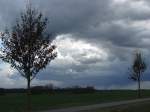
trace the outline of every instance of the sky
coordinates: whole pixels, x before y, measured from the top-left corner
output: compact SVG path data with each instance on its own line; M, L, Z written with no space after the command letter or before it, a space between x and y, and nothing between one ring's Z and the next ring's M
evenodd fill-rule
M134 58L135 52L138 50L142 52L145 61L148 67L142 78L142 88L146 89L150 89L150 59L149 61L150 53L150 0L31 0L32 6L42 12L44 16L48 17L49 21L48 27L48 31L57 34L53 42L57 46L57 50L58 54L57 58L50 63L45 70L41 71L33 81L31 86L38 85L52 84L58 87L85 86L93 86L99 89L137 89L137 84L128 78L130 74L128 68L130 68ZM20 13L25 10L26 6L27 0L0 0L0 31L3 31L6 27L11 28L12 25L15 24L16 19L19 18ZM15 88L26 87L26 80L20 76L20 75L17 71L10 67L10 65L3 62L1 62L0 67L0 87L9 88Z

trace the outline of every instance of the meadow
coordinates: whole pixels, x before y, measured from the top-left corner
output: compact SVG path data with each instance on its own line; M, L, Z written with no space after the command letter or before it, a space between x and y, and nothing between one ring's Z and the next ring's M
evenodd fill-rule
M33 95L31 97L32 106L32 110L38 112L36 111L45 110L54 109L70 107L74 106L78 106L94 104L101 103L124 100L135 99L137 98L137 94L136 91L121 91L115 90L113 91L99 91L92 93L80 93L76 94L64 92L60 93L39 94ZM23 94L14 94L8 93L10 94L1 95L0 98L0 108L1 112L24 112L26 109L26 94L22 93ZM143 90L142 92L142 96L143 98L148 97L150 97L150 91ZM97 112L97 110L95 111Z

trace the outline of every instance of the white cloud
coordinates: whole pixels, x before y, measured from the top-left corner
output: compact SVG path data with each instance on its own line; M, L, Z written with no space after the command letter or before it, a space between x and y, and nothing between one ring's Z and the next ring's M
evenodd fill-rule
M57 46L58 57L52 62L51 66L55 67L56 68L62 70L62 67L66 74L76 74L87 71L90 69L92 69L92 66L97 65L98 62L101 66L102 66L104 62L108 60L109 56L108 55L109 52L108 49L102 48L104 47L94 45L85 41L74 39L73 35L67 34L66 35L62 35L58 36L54 42Z
M104 60L107 59L108 56L106 51L103 50L106 50L102 48L98 48L97 46L91 44L84 41L74 39L76 38L72 36L74 35L68 34L64 34L66 35L59 35L56 39L54 43L57 45L58 51L58 58L62 58L65 57L69 58L67 56L71 57L75 57L79 55L83 55L84 57L89 58L96 56Z

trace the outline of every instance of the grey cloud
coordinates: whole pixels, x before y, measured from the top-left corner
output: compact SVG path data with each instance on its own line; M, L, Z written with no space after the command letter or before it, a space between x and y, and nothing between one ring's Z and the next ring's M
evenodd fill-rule
M113 10L114 9L113 13L114 11L114 17L116 17L116 19L126 19L135 21L135 20L139 21L144 20L148 20L150 17L150 8L146 1L147 0L126 0L124 3L120 4L118 4L112 5Z
M108 10L107 8L109 4L109 0L102 1L96 0L93 2L90 0L75 0L77 1L71 0L52 0L50 1L44 2L39 1L40 6L38 6L42 9L49 15L52 29L54 32L63 33L73 33L80 32L81 29L85 30L92 25L96 25L96 22L102 21L106 21L106 19L109 19L108 14ZM99 14L103 15L100 18ZM38 1L35 1L35 5L37 2Z
M135 28L129 27L131 26L127 24L125 27L120 24L115 24L114 21L117 22L121 20L125 20L133 17L132 21L134 21L141 17L144 17L145 15L149 18L147 15L150 12L148 12L139 13L141 12L137 11L131 7L125 8L130 4L130 0L122 6L118 7L112 6L113 2L113 0L109 0L101 1L97 0L93 1L89 0L75 0L77 1L71 0L47 0L43 1L39 0L32 0L32 5L35 7L39 8L45 15L49 17L49 28L50 32L54 32L60 34L70 33L79 36L75 36L77 39L77 37L82 38L88 40L93 40L94 42L98 40L101 41L109 41L118 46L138 46L137 44L140 39L141 38L137 38L138 35L141 30L138 29L140 28ZM8 23L5 21L10 21L9 18L16 18L16 15L21 8L23 3L25 6L25 1L23 2L18 1L20 0L15 0L13 3L9 0L6 1L2 0L1 3L4 7L7 3L8 7L7 8L3 7L2 6L3 9L1 13L3 22ZM143 18L144 21L147 18ZM140 17L136 17L136 16L140 16ZM125 23L126 25L126 20Z
M0 3L0 24L1 24L0 26L0 30L4 30L4 28L9 27L11 27L12 23L13 25L14 23L21 12L19 11L25 9L25 3L24 5L25 1L23 0L12 0L14 1L10 0L1 0Z

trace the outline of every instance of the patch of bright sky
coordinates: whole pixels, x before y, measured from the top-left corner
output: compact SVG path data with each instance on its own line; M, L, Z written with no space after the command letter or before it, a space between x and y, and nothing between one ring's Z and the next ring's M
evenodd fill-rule
M127 6L131 8L128 9L133 10L134 10L145 13L145 12L149 12L150 11L150 7L149 6L145 1L139 0L114 0L113 5L124 6L125 5L129 5ZM126 10L128 10L127 8Z
M71 63L69 64L73 63L76 64L80 64L80 61L88 59L92 59L107 60L108 56L108 54L106 50L102 48L98 47L86 42L81 40L77 40L73 38L72 39L72 35L68 34L64 35L59 35L54 42L54 43L57 47L58 57L52 62L54 62L53 64L57 65L66 64L64 65Z

